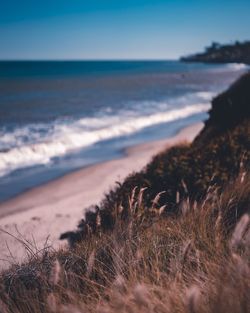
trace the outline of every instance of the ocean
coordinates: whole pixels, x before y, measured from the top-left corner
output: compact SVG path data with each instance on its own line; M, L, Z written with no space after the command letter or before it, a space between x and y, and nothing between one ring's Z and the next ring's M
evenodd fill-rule
M224 90L238 77L246 71L246 66L241 64L212 65L184 63L176 61L10 61L0 62L0 201L3 201L29 189L83 167L123 156L125 148L134 145L173 136L181 129L191 124L205 120L213 97Z

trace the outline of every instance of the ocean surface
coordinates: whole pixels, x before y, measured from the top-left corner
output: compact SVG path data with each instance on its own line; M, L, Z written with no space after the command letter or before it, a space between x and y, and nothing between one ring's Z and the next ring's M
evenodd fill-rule
M206 119L211 99L218 93L222 91L246 70L246 66L241 64L211 65L183 63L176 61L62 61L18 61L14 62L0 62L0 202L33 187L61 176L71 171L93 164L122 156L125 148L129 146L172 136L182 128L189 125Z

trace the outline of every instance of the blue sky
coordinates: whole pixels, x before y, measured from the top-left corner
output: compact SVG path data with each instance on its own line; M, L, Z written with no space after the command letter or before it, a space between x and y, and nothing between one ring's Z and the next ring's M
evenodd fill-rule
M0 59L173 59L183 55L201 50L213 41L226 42L250 39L250 0L241 0L236 1L228 0L178 0L172 1L154 0L150 1L146 0L63 0L9 0L1 2L0 9Z

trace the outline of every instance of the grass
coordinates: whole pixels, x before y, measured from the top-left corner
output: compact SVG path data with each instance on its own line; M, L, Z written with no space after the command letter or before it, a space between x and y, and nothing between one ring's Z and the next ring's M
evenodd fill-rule
M109 233L100 233L78 244L71 250L44 253L40 258L21 266L16 266L1 275L0 284L2 290L0 294L2 312L160 312L249 312L250 306L249 294L250 290L250 219L248 213L242 214L235 227L228 227L228 214L249 203L250 189L249 175L243 171L235 181L220 192L210 187L201 203L191 203L187 197L182 204L183 209L179 215L166 218L162 216L156 198L149 210L142 207L143 193L131 194L129 212L125 223L122 217L122 212L118 213L113 231Z

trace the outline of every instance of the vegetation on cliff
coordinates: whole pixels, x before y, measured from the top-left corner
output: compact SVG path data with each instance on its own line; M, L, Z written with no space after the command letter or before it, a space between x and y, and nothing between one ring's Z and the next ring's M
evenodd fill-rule
M214 42L210 46L206 48L204 52L180 58L182 61L191 62L217 63L241 63L250 64L250 41L240 42L237 41L233 44L228 44L222 45L218 43Z
M105 234L100 232L75 246L72 250L52 252L44 250L42 256L32 255L28 264L13 267L0 276L0 312L82 313L87 312L109 313L122 312L137 313L141 312L184 313L206 312L213 313L248 313L250 309L249 293L250 289L250 219L247 213L241 216L236 226L232 230L227 223L227 216L234 212L237 218L237 209L249 207L250 185L249 175L242 169L236 180L219 192L210 187L203 201L191 204L187 197L178 217L162 218L161 211L155 212L156 198L150 209L144 211L142 203L142 194L130 196L130 205L126 222L118 212L113 231Z

